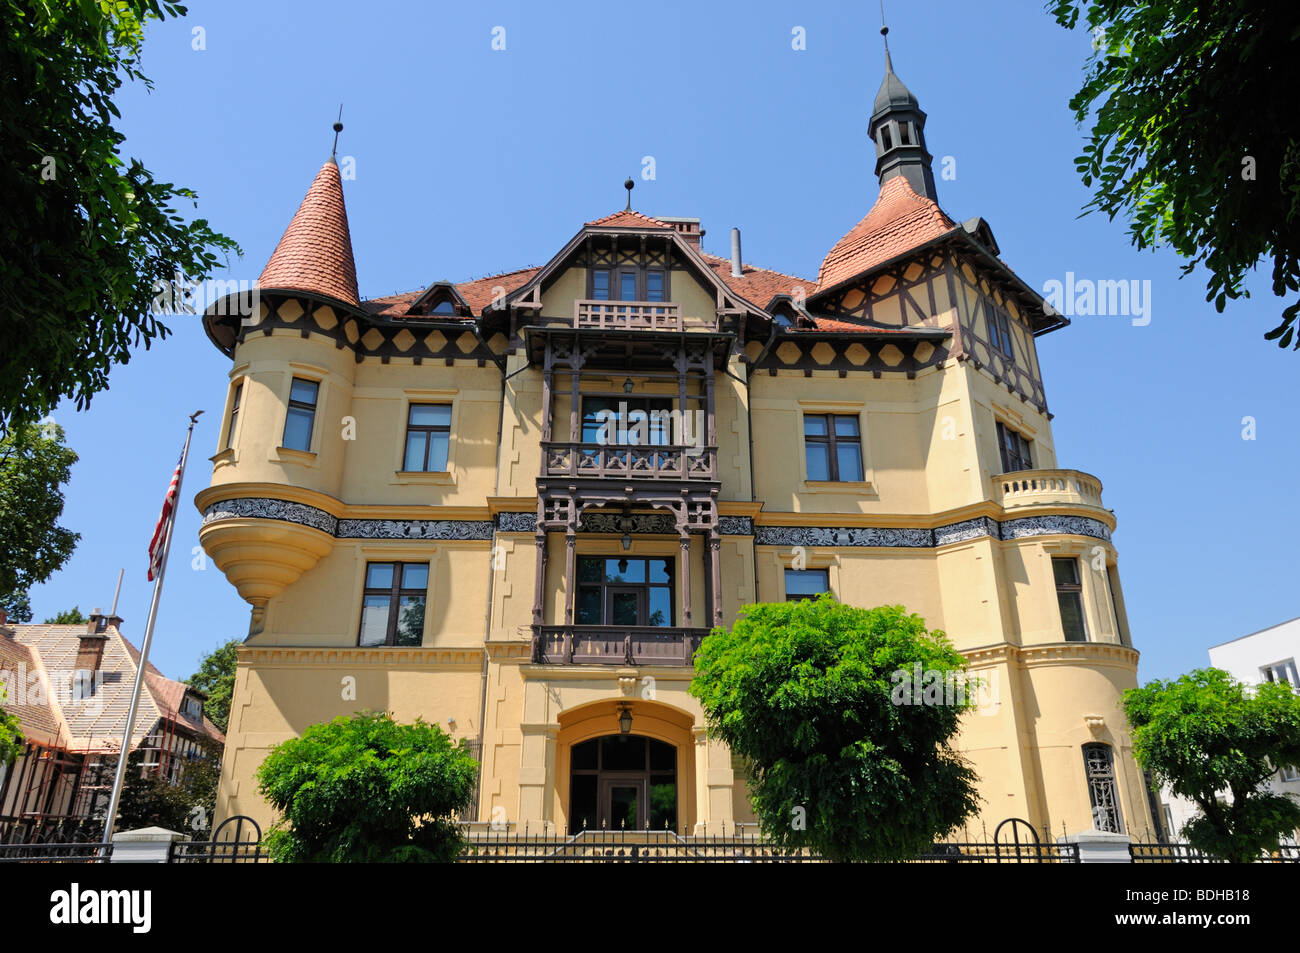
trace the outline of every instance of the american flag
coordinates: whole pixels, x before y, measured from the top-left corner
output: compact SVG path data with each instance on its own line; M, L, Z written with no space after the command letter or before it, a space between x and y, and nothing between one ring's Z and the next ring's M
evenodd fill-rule
M152 582L161 571L167 530L173 518L184 457L183 453L172 476L164 500L160 516L149 547L149 561L148 580Z

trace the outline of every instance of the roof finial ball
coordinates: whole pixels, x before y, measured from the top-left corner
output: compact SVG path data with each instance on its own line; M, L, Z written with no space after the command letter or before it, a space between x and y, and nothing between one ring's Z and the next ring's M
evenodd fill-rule
M631 199L632 191L635 186L634 180L629 176L624 183L624 187L627 191L627 199L626 210L631 211Z
M331 159L336 158L337 148L338 136L344 127L341 121L342 105L340 105L338 120L332 126L334 133L334 140L331 155Z

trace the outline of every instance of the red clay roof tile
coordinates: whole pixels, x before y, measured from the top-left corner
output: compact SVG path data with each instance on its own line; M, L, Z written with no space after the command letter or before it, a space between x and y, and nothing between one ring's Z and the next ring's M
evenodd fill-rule
M332 157L323 165L259 278L259 285L264 288L288 289L322 295L357 306L359 299L355 265L339 170Z
M917 194L902 175L888 180L882 187L876 202L866 216L845 235L826 255L819 272L818 290L824 290L867 271L876 265L919 246L955 228L955 224L932 200Z
M588 226L645 228L649 227L658 228L673 228L670 224L632 210L620 210L602 218L584 223Z

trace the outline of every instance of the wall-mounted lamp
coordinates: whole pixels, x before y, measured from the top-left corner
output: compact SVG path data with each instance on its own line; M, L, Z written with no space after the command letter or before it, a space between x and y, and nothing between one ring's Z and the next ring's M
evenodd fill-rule
M625 379L623 386L624 393L631 394L634 388L634 384L631 378L629 377Z
M632 540L630 534L633 527L633 519L626 513L619 519L619 527L623 534L621 541L623 550L626 551L630 550Z
M632 717L630 707L625 704L620 707L620 714L618 719L619 729L621 734L626 735L630 734L632 723Z

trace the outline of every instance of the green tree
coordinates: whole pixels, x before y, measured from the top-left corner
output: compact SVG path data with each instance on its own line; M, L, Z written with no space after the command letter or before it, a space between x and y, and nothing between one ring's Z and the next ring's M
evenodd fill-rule
M149 21L184 15L185 7L156 0L123 0L50 3L46 0L3 0L0 5L0 196L0 406L0 431L52 411L62 396L74 397L80 410L107 384L110 367L129 360L130 349L170 333L152 312L159 293L178 273L190 279L205 279L217 265L217 252L239 251L234 241L212 230L203 218L186 222L173 206L180 200L195 202L193 191L156 180L140 160L118 155L125 137L112 124L120 115L112 97L125 80L152 85L139 69L145 28Z
M80 536L56 524L62 513L64 502L61 486L69 480L71 467L79 457L65 445L63 430L54 423L39 425L21 425L0 439L0 608L6 611L12 621L26 622L32 618L27 590L33 585L44 582L68 560Z
M220 746L204 742L202 757L185 760L175 782L153 770L146 772L142 770L146 762L157 762L159 755L157 751L137 749L130 754L118 811L117 830L129 830L152 826L192 834L200 839L209 831L215 808L220 769Z
M1235 862L1249 862L1278 847L1279 839L1300 827L1300 803L1288 796L1268 791L1263 783L1282 766L1300 766L1300 697L1284 683L1267 683L1249 689L1218 668L1198 669L1173 681L1157 680L1124 693L1123 706L1133 733L1134 752L1138 763L1152 774L1158 784L1168 784L1174 793L1193 800L1201 811L1182 831L1190 845L1211 855Z
M1272 292L1280 298L1300 290L1300 116L1294 107L1294 90L1300 86L1300 59L1294 46L1300 31L1300 6L1290 3L1261 4L1252 0L1049 0L1048 8L1063 27L1075 28L1081 13L1094 38L1095 52L1087 63L1083 85L1070 102L1079 123L1092 122L1089 140L1075 163L1086 186L1096 186L1089 209L1128 216L1130 241L1140 249L1164 243L1185 259L1184 276L1201 264L1208 270L1207 297L1221 313L1227 300L1248 296L1242 282L1261 260L1271 261ZM1300 337L1293 332L1300 299L1283 308L1280 324L1264 336L1284 348Z
M833 861L882 861L903 859L923 852L974 814L977 806L976 774L951 745L963 712L972 705L957 696L965 663L941 631L928 632L922 619L899 606L864 609L844 606L825 593L815 601L746 606L732 629L715 628L696 654L696 674L690 690L704 708L710 732L750 763L750 796L764 834L787 849L808 848ZM916 671L922 672L925 685L911 685ZM950 699L941 689L953 685Z
M227 728L237 664L236 650L243 642L233 638L202 657L198 671L187 680L190 687L206 692L205 715L224 733Z
M0 766L11 766L17 755L23 748L25 741L20 720L15 715L6 712L0 707ZM0 706L7 702L7 688L0 683Z
M260 791L281 815L266 837L267 849L278 862L452 862L459 855L464 841L451 815L470 804L479 768L464 739L455 743L437 726L418 720L412 725L400 724L384 713L364 712L308 727L300 737L274 746L256 773Z
M78 606L74 606L72 610L64 610L51 617L45 619L43 624L83 624L88 623L89 619L81 613Z

